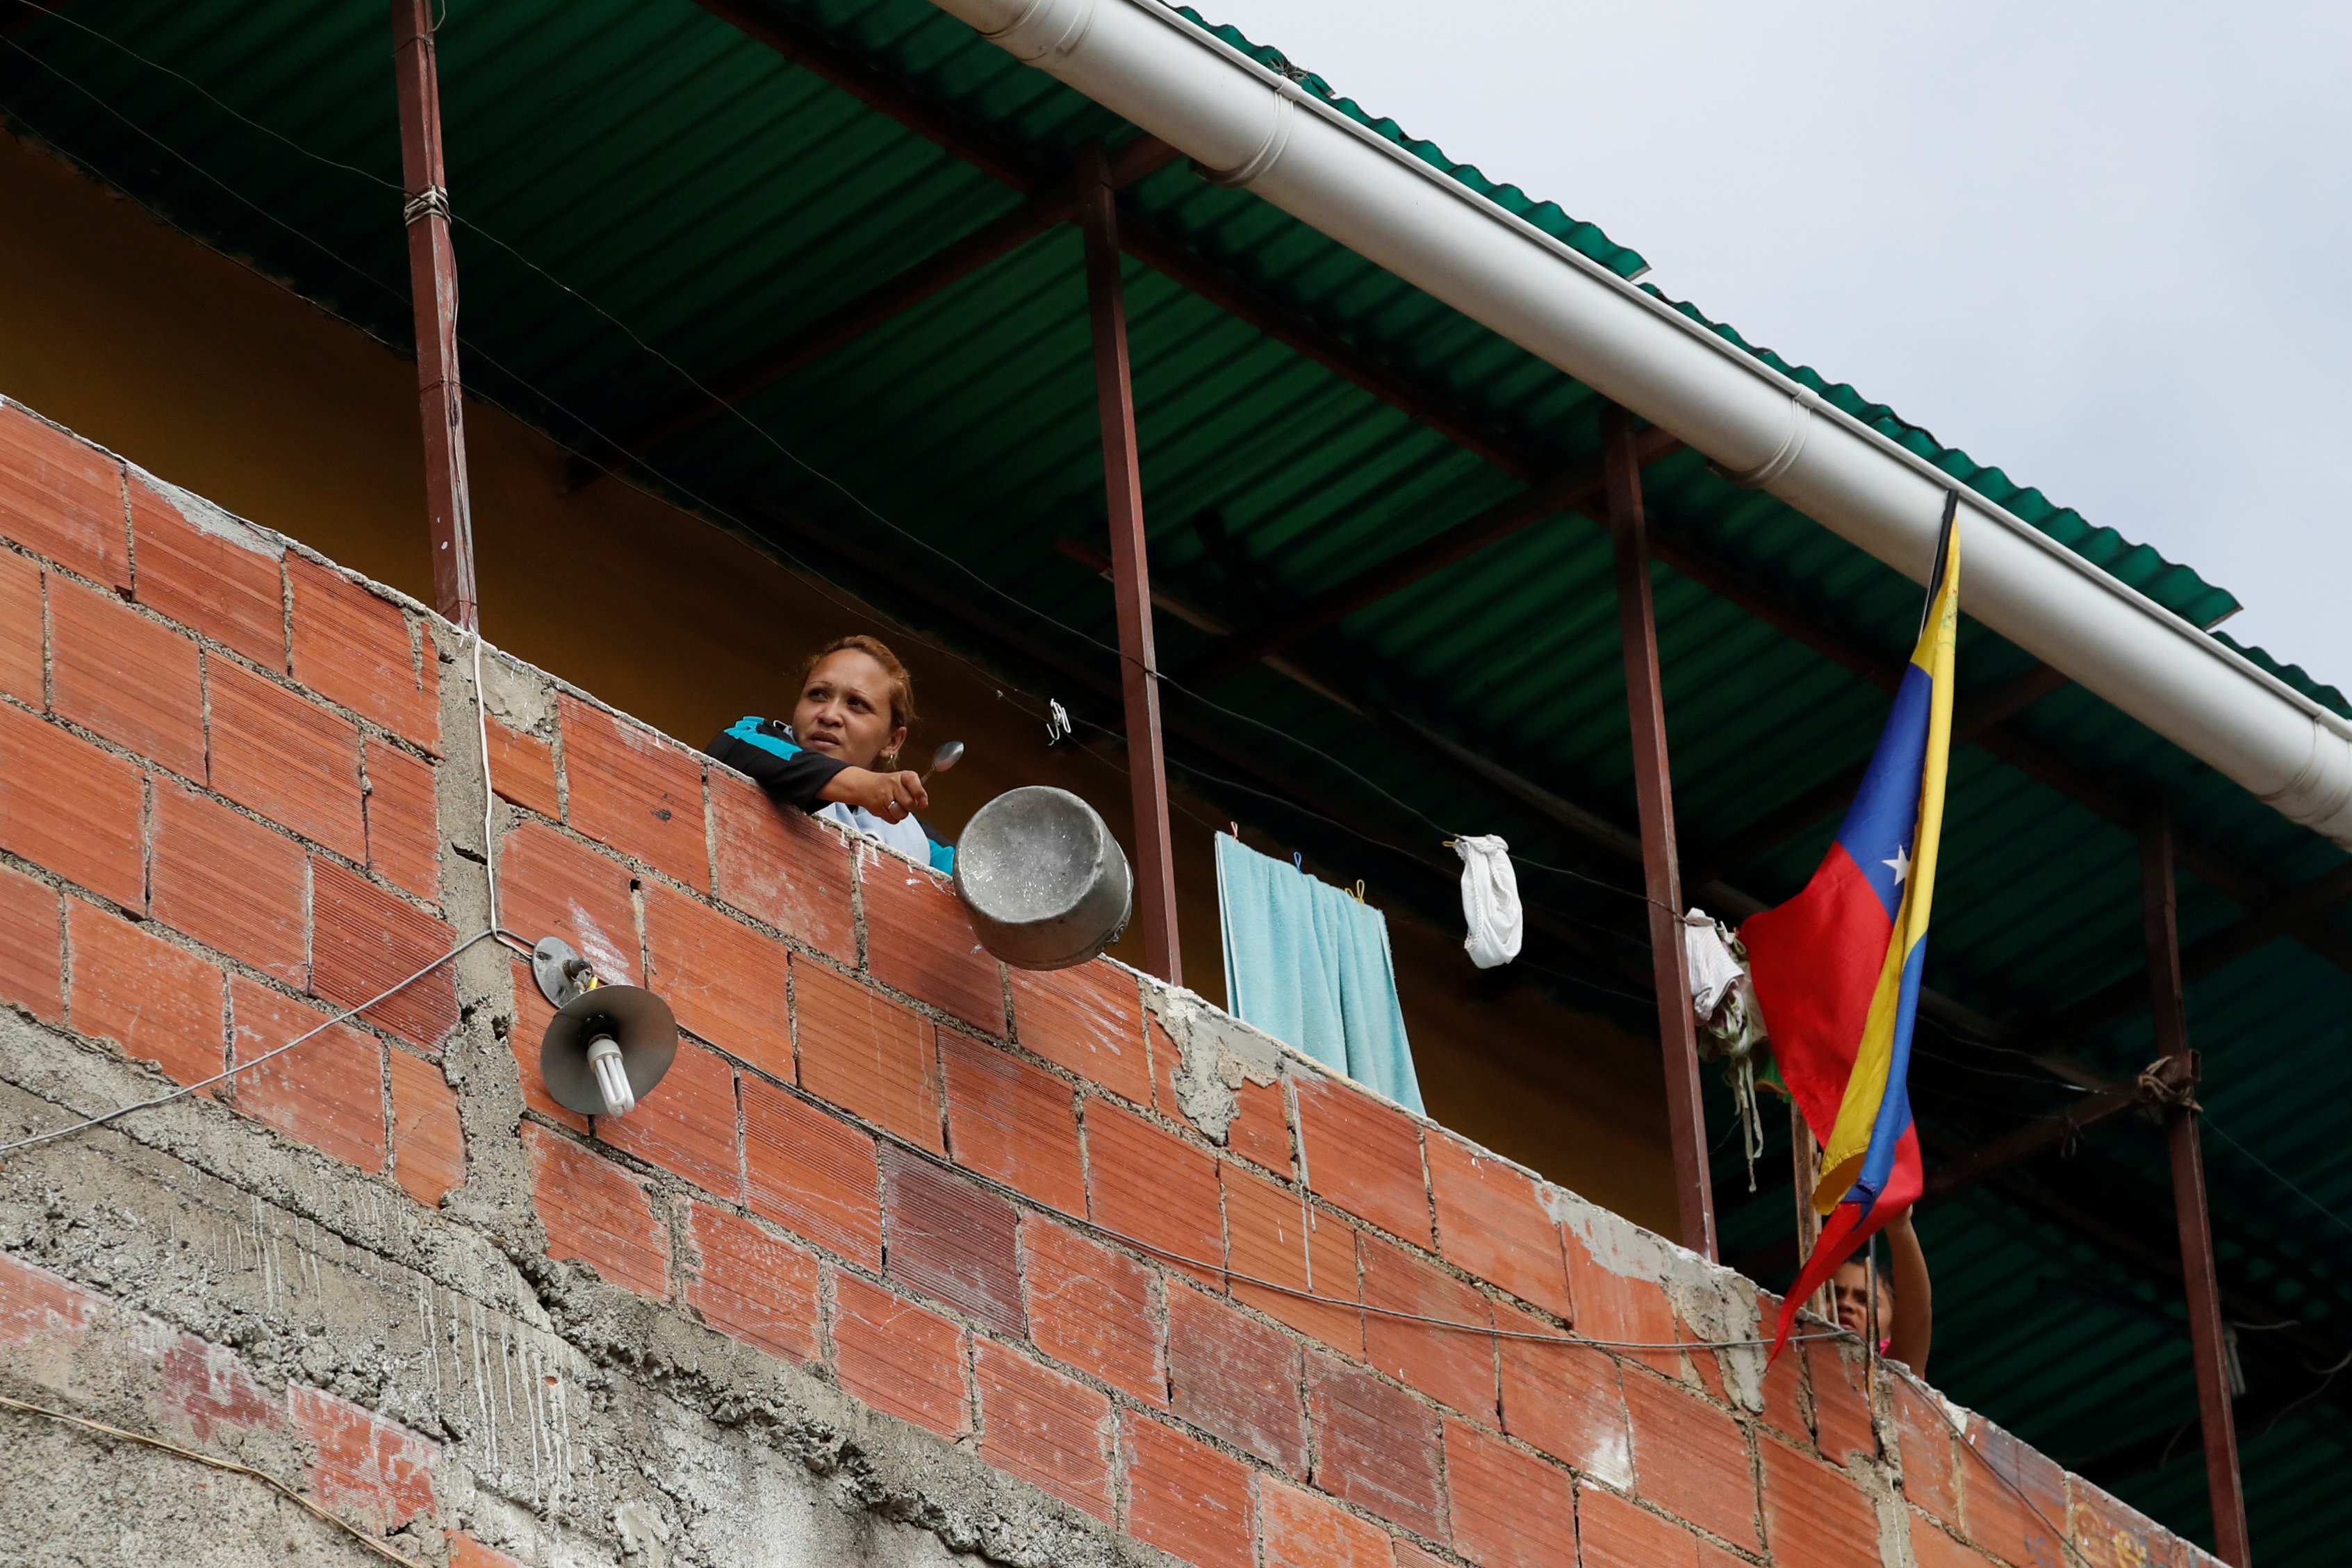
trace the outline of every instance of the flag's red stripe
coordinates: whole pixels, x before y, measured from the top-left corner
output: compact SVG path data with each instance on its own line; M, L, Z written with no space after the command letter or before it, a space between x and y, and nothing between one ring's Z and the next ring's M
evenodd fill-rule
M1774 1060L1811 1127L1833 1127L1894 930L1884 904L1843 844L1833 844L1804 890L1783 904L1751 916L1741 927L1762 1012L1769 1026Z
M1860 1202L1842 1202L1827 1219L1811 1254L1782 1303L1769 1359L1775 1359L1784 1347L1799 1309L1868 1238L1916 1200L1924 1186L1924 1169L1915 1124L1903 1131L1887 1187L1866 1216Z

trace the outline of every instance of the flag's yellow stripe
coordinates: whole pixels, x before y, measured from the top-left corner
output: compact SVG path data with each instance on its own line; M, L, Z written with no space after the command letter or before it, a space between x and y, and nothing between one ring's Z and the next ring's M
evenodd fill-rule
M1850 1191L1864 1160L1888 1085L1903 969L1912 950L1927 935L1947 782L1956 647L1959 535L1955 528L1948 542L1942 581L1910 662L1930 674L1929 716L1911 865L1853 1070L1822 1160L1822 1170L1812 1198L1818 1213L1829 1215Z

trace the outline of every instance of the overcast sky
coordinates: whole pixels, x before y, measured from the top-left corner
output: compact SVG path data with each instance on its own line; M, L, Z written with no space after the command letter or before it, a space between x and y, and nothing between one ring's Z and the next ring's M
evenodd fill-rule
M2352 690L2352 5L2291 1L2264 7L1993 0L1931 6L1803 1L1654 0L1610 6L1519 0L1194 0L1450 154L1596 224L1651 261L1651 281L1798 362L1812 365L2098 523L2187 563L2245 603L2231 632Z

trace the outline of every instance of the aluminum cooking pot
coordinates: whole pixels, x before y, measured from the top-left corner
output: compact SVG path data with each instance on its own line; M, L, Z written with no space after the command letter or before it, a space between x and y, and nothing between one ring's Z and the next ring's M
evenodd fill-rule
M1008 791L987 803L970 820L957 843L953 884L982 946L1013 967L1043 971L1072 967L1095 957L1124 931L1131 912L1132 880L1126 856L1101 819L1081 798L1058 788L1034 785Z

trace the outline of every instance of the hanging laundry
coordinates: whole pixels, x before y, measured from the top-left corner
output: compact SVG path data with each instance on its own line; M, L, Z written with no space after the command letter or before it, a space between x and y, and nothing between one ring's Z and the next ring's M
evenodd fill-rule
M1769 1073L1766 1051L1769 1037L1756 997L1744 945L1736 934L1695 906L1683 916L1685 951L1700 1054L1710 1060L1725 1060L1725 1082L1733 1092L1748 1172L1748 1191L1757 1191L1756 1164L1764 1148L1761 1117L1756 1092L1760 1073Z
M1522 949L1523 913L1506 841L1497 835L1458 837L1451 841L1463 862L1462 894L1467 932L1464 946L1475 967L1491 968L1513 960Z
M1694 906L1684 916L1685 950L1695 1016L1703 1027L1712 1019L1746 974L1732 947L1733 940L1714 918Z
M1399 1003L1385 917L1378 910L1293 866L1257 853L1229 835L1217 834L1216 862L1228 1009L1234 1016L1417 1113L1424 1109Z

